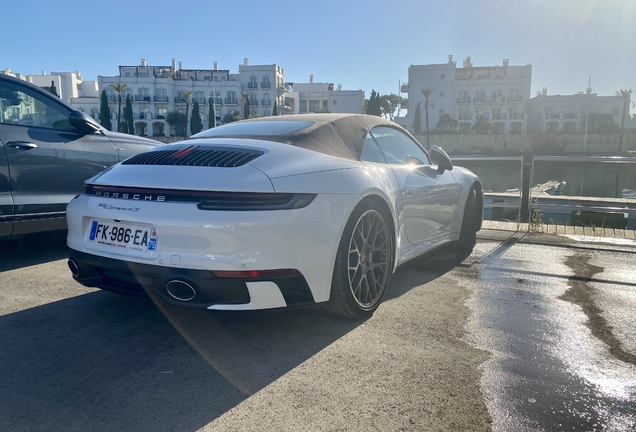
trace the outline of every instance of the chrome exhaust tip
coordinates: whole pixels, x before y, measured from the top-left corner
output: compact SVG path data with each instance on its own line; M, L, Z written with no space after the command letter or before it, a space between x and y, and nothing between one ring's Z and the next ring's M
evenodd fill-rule
M177 280L172 280L166 284L166 290L170 296L177 300L185 302L191 300L195 297L196 293L195 289L189 284L183 281Z
M80 272L79 267L77 263L74 259L69 259L67 262L68 267L74 277L77 278L80 276Z

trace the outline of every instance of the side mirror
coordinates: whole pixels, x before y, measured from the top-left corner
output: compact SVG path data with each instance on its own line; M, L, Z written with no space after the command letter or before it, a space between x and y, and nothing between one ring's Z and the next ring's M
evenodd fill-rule
M96 132L101 130L101 126L94 121L91 117L84 113L77 110L72 112L69 116L69 122L72 126L86 134L92 134Z
M438 146L434 145L430 151L430 158L432 163L438 166L439 173L443 173L446 170L452 170L453 166L450 158L444 150Z

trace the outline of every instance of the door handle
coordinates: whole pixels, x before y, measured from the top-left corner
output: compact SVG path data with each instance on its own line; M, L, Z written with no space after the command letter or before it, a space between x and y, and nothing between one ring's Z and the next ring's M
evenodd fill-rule
M411 196L415 194L415 188L409 188L404 190L404 194L407 196Z
M37 144L29 142L23 141L11 141L6 144L7 147L16 148L17 148L21 150L28 150L40 147Z

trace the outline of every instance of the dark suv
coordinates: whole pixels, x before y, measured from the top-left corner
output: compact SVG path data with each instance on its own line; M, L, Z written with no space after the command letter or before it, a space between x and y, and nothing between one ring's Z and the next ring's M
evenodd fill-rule
M65 209L70 200L81 191L84 181L112 165L162 143L140 137L107 131L87 115L74 109L49 92L27 82L0 74L0 237L66 228Z

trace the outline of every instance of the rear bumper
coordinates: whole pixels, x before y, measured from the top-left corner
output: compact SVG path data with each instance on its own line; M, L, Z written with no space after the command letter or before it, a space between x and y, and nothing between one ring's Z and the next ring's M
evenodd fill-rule
M266 309L282 307L308 307L316 304L305 278L301 275L274 277L263 279L251 279L219 278L210 271L159 266L126 261L98 256L71 249L69 259L78 268L78 275L72 277L83 286L99 288L121 294L155 298L173 305L204 309L227 310L245 310ZM194 290L193 296L182 296L182 300L177 299L166 287L170 281L182 281Z

